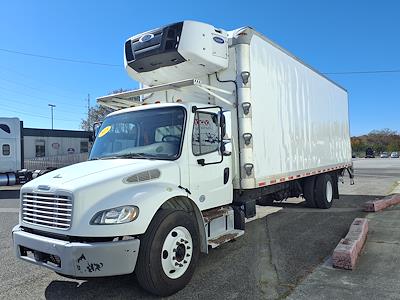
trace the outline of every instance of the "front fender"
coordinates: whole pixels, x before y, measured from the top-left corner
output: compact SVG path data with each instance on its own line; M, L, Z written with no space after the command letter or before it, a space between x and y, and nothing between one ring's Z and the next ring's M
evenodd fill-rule
M187 193L183 190L175 186L168 183L158 183L156 184L152 184L151 187L142 189L141 192L136 193L133 200L135 205L139 208L139 218L132 223L133 227L134 225L135 234L143 234L146 230L154 216L161 206L167 201L172 198L177 197L188 197Z
M127 185L126 188L118 190L114 193L108 195L94 204L86 207L85 212L80 221L76 226L78 228L88 228L88 231L85 230L84 236L119 236L143 234L146 230L157 210L161 207L163 203L172 198L182 196L187 198L187 193L183 190L172 184L163 182L150 182L147 183ZM133 205L139 207L139 214L137 219L129 223L124 224L104 225L90 225L89 222L97 212L108 209L126 205Z

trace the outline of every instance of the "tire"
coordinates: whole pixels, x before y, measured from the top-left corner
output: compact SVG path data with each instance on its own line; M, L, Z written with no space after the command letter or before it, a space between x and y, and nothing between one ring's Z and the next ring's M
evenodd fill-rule
M263 196L261 197L256 200L256 204L262 206L272 206L274 202L275 201L267 196Z
M178 210L159 210L154 217L149 226L146 232L142 237L139 252L138 259L135 271L138 281L141 287L151 293L160 296L169 296L184 288L191 279L197 264L199 255L199 238L198 227L195 219L188 213Z
M334 187L334 183L332 177L328 174L322 174L318 176L317 176L315 189L314 198L316 204L318 208L325 209L331 208L333 201Z
M308 207L312 208L316 208L317 206L315 202L314 193L315 195L315 183L316 179L315 176L310 176L312 177L306 177L303 182L303 197L304 197L306 201L305 205Z

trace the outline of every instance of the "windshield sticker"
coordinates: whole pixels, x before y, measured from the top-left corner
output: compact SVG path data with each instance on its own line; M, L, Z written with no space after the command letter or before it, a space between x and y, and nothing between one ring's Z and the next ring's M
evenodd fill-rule
M98 136L98 137L102 137L108 133L110 131L111 127L112 126L108 126L103 129L101 131Z

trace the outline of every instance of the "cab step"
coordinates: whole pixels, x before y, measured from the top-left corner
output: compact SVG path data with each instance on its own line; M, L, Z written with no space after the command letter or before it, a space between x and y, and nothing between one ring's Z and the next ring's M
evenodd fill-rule
M230 233L223 234L218 237L211 239L208 240L208 244L211 248L215 248L227 242L235 239L240 236L244 234L244 230L241 230L235 229L229 232Z
M212 248L216 248L222 244L234 239L244 234L244 230L239 229L235 229L234 210L231 206L224 206L208 210L203 212L203 217L208 240L208 245Z

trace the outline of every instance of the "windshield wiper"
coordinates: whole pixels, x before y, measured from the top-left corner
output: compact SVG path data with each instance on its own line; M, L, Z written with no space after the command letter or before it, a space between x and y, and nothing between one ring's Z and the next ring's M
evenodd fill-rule
M120 158L153 158L157 156L151 154L145 153L141 153L133 152L135 153L130 153L122 154L115 157Z
M139 153L133 152L135 153L129 153L117 155L100 157L96 157L89 160L102 160L110 159L129 158L146 158L153 159L158 156L146 153Z
M101 160L112 159L116 159L120 157L114 156L105 156L103 157L97 157L89 159L91 160Z

